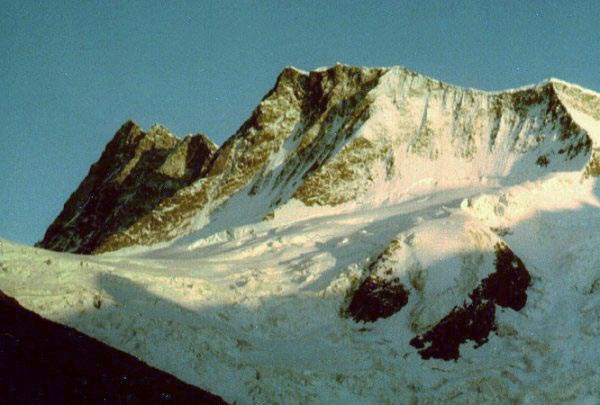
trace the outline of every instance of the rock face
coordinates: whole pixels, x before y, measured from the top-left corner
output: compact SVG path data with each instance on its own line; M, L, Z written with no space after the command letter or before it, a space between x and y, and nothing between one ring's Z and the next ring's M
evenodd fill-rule
M338 65L330 68L309 72L286 68L246 122L218 150L202 135L178 141L160 126L145 133L132 122L123 126L47 232L39 246L55 250L88 253L96 253L138 244L149 244L173 239L238 212L242 200L250 198L252 209L246 213L245 221L260 221L289 200L298 200L308 206L333 206L347 203L379 205L400 199L405 191L416 186L458 187L488 180L509 184L534 179L554 170L581 171L583 177L598 176L598 135L588 122L600 119L600 98L597 94L554 79L520 89L494 93L456 87L401 68L363 68Z
M179 140L161 126L154 126L146 133L136 124L130 121L122 126L107 146L99 161L92 166L88 175L67 202L62 212L49 228L39 245L53 250L89 253L111 250L110 237L134 224L147 214L153 211L161 201L171 196L178 190L189 185L204 174L216 147L205 135L196 135Z
M130 355L110 347L73 329L45 319L19 305L17 301L0 292L0 397L7 403L158 403L169 402L182 403L225 404L222 399L201 389L185 383L166 373L151 367Z
M402 284L396 282L384 280L369 276L361 284L357 290L353 293L351 301L348 308L348 311L356 321L373 322L378 319L390 317L399 311L407 304L409 294Z
M389 245L368 267L364 279L357 288L349 291L349 302L344 312L355 321L374 322L404 311L413 333L418 334L410 342L424 359L457 360L460 355L460 346L468 341L474 342L477 347L487 342L489 334L496 330L495 315L497 306L520 311L527 303L527 290L533 280L521 259L517 257L506 243L471 219L464 218L452 225L446 225L446 241L441 235L434 239L431 228L418 226L412 229L410 235L398 234ZM442 257L433 260L427 248L428 241L440 239L439 246L448 251Z
M347 310L347 314L352 317L355 321L372 322L382 318L387 318L398 312L408 303L409 297L409 292L401 282L400 277L394 276L394 269L388 266L388 262L396 252L400 245L399 240L393 240L390 244L368 267L367 275L355 291L351 291L350 300Z
M484 279L478 287L469 294L470 303L465 303L460 307L456 307L430 330L422 336L418 336L411 340L411 345L418 348L423 359L437 358L445 360L458 359L460 355L459 349L460 345L468 340L475 342L479 346L487 342L489 333L496 330L495 317L496 305L518 311L524 307L527 301L527 290L531 282L531 277L522 261L504 244L496 244L496 253L495 272Z

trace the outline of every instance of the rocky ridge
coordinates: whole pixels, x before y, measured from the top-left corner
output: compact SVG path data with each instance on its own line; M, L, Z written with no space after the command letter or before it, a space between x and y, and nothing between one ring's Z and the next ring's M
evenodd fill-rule
M98 162L91 166L90 172L66 203L62 212L48 229L39 246L54 250L87 253L103 250L111 236L126 229L154 210L161 201L172 196L176 191L191 184L205 173L216 146L206 136L199 134L179 140L164 127L159 125L154 126L147 132L132 121L127 121L117 132L106 148Z
M501 92L487 92L453 86L401 68L362 68L338 65L306 73L288 66L279 76L274 87L263 99L246 122L218 149L205 137L179 141L162 127L155 127L146 134L134 123L125 123L38 245L54 250L96 254L138 244L150 244L173 239L238 212L241 206L251 206L244 221L257 222L272 215L272 211L293 199L309 206L354 204L376 206L400 200L411 190L427 187L450 188L487 181L515 184L558 170L581 171L584 177L598 176L598 137L580 117L598 119L600 99L598 95L567 83L552 79L533 86Z

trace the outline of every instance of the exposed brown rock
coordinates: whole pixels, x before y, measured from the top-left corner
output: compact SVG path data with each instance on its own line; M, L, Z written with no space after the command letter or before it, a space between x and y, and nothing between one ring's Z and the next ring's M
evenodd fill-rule
M373 322L381 318L387 318L398 312L407 304L409 294L402 284L398 282L384 280L369 275L361 284L353 294L351 301L348 307L348 311L355 321Z
M161 145L152 149L152 153L136 158L136 147L144 137L143 131L133 123L126 124L117 134L97 164L103 167L109 165L113 170L93 170L68 202L63 212L51 226L39 246L55 250L94 253L113 250L136 244L147 244L168 240L185 231L195 215L204 210L209 212L222 204L232 195L256 180L254 192L259 192L263 170L273 153L280 149L295 127L303 127L299 145L274 183L281 186L294 177L298 180L333 155L338 147L330 144L328 125L340 117L346 117L348 124L336 137L335 142L341 144L346 142L359 118L350 114L386 69L368 69L337 65L327 70L306 74L293 68L285 68L278 78L275 86L263 99L246 122L213 154L190 159L191 153L187 153L185 171L183 167L182 149L186 146L186 140L178 141L173 137L156 136ZM117 185L106 179L115 169L119 175ZM292 196L273 194L275 205ZM120 185L129 177L141 179L135 184ZM115 155L113 149L119 150L122 156L116 164L110 157ZM185 187L197 179L203 180L192 187ZM130 139L122 147L120 139ZM267 206L262 216L273 209ZM110 214L119 212L116 221ZM126 196L137 189L135 197ZM85 205L90 198L95 203ZM77 206L83 209L79 216ZM196 170L189 166L197 163ZM97 211L98 199L101 210Z
M128 121L119 130L108 144L99 161L92 166L89 173L75 192L66 203L63 210L47 231L43 239L38 246L54 250L82 253L91 253L101 250L107 250L105 242L112 235L129 227L160 204L160 202L204 175L216 146L203 135L189 136L182 140L178 139L162 126L154 126L146 133L135 123Z

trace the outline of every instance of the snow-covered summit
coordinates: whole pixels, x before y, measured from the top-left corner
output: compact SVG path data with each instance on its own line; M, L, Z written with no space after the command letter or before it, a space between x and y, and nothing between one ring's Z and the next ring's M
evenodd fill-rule
M92 223L75 208L59 215L61 227L54 226L40 245L51 249L87 252L113 250L135 244L147 244L170 240L203 228L209 222L234 225L241 207L248 207L244 222L259 222L277 208L296 200L307 206L378 206L403 200L414 194L434 188L454 188L477 184L515 184L559 171L579 171L594 175L597 158L592 149L599 142L600 102L597 94L555 79L547 80L539 84L501 92L488 92L454 86L413 72L403 67L369 68L337 64L331 67L307 72L287 66L279 76L274 87L263 99L246 122L219 149L204 137L201 143L215 149L214 154L200 154L199 161L193 164L194 156L179 152L152 157L153 164L168 168L165 174L180 175L185 171L182 162L204 167L184 182L173 181L170 175L163 180L169 192L161 193L150 208L124 224L115 212L123 209L118 202L102 213L102 223ZM164 127L154 126L144 137L157 148L173 148L178 141ZM81 201L91 198L85 180L78 192ZM136 167L139 153L135 153L126 167ZM82 220L87 224L84 231L78 228Z

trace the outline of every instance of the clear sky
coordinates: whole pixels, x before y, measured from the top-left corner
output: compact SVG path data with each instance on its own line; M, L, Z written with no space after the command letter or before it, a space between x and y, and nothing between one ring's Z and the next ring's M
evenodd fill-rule
M369 66L403 66L450 83L489 90L517 87L553 76L600 91L600 1L422 1L254 1L45 1L3 0L0 9L0 227L0 236L30 245L39 239L122 123L131 118L145 128L158 121L180 136L202 131L219 144L233 134L272 85L281 69L289 64L307 70L340 63Z

